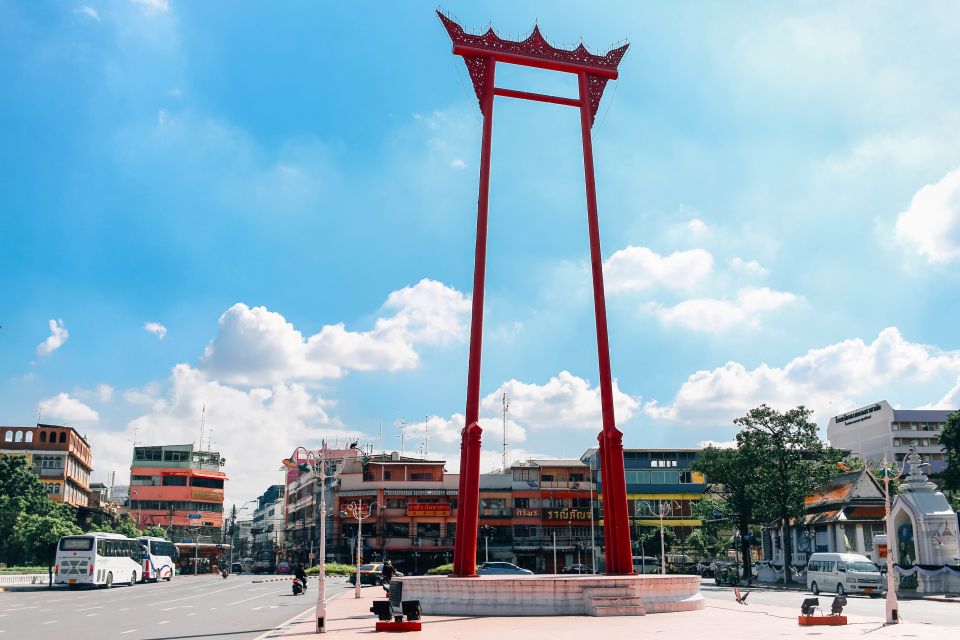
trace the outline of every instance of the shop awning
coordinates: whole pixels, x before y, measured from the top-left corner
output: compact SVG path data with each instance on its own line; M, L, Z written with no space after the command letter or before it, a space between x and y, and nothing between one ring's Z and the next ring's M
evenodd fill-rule
M226 475L221 472L192 471L191 470L190 475L197 477L212 479L218 479L227 480L229 479Z

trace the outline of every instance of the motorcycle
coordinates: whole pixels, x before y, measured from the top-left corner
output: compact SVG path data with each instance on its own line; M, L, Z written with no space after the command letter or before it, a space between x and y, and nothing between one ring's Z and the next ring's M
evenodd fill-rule
M304 593L306 589L306 584L298 578L294 577L292 584L292 592L294 596L300 595Z
M220 573L225 580L227 578L229 574L226 568L223 568Z

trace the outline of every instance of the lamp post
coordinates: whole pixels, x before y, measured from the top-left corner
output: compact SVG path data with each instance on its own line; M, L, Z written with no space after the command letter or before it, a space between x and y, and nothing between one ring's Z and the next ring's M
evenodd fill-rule
M485 542L485 562L489 562L489 537L493 535L495 531L493 527L489 525L484 525L480 527L479 532L484 538Z
M237 514L244 510L250 504L258 501L258 499L250 499L238 508L234 507L231 516L231 524L229 529L230 535L230 561L229 570L232 571L233 567L234 551L237 531L236 522Z
M661 564L661 574L666 575L665 545L664 524L664 516L672 514L675 503L679 509L681 505L675 501L665 501L661 500L658 505L658 509L660 536Z
M356 556L355 591L355 598L361 598L361 590L360 569L362 549L362 521L372 516L374 506L380 507L379 503L375 502L369 502L365 505L362 499L353 502L348 506L347 513L356 519L358 523L356 547Z
M895 540L891 515L891 507L889 489L890 480L899 478L903 473L903 469L894 464L889 464L885 454L883 462L884 492L885 500L885 519L887 542L886 566L887 570L887 591L885 611L886 611L886 624L895 624L899 623L898 608L898 602L895 589L892 551ZM892 472L897 469L896 474Z
M318 511L320 533L319 548L320 559L319 580L316 610L316 633L325 633L326 604L325 593L325 555L326 491L326 483L329 478L339 477L345 466L346 456L339 456L341 462L331 473L328 467L328 460L325 446L318 454L298 446L293 452L290 457L282 461L284 466L305 472L312 471L316 481L320 483L320 503ZM303 450L306 455L306 462L298 463L295 459L298 450ZM357 454L355 446L351 445L349 455L355 459Z

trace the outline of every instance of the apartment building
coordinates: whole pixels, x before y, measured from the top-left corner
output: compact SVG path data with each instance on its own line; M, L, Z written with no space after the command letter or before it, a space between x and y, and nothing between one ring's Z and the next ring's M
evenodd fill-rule
M0 454L13 455L26 455L34 472L44 484L51 501L69 504L76 507L87 507L90 502L90 476L92 469L92 453L88 442L72 427L59 425L40 424L30 427L0 426Z

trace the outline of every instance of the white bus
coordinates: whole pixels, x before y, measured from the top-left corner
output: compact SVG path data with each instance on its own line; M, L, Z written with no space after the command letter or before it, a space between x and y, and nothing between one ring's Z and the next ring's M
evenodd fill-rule
M164 580L171 581L175 574L176 561L178 553L173 543L164 539L155 537L139 537L137 540L143 549L142 574L144 582L148 581L157 582Z
M54 584L63 584L73 588L84 585L112 587L114 583L127 583L132 586L141 579L142 573L141 561L142 551L138 541L118 534L96 532L84 535L61 537L57 548Z
M632 556L633 569L635 573L642 574L649 574L660 573L661 565L659 558L650 556Z

